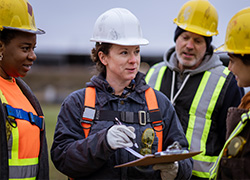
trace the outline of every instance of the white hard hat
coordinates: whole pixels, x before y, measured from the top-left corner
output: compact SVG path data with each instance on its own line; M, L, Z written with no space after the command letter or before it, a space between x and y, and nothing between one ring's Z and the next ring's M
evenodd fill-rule
M114 8L107 11L100 15L96 21L94 26L93 35L90 41L97 42L101 42L114 44L131 46L134 45L146 45L149 43L148 40L143 38L142 36L142 32L139 21L138 20L135 15L132 14L129 10L122 8Z

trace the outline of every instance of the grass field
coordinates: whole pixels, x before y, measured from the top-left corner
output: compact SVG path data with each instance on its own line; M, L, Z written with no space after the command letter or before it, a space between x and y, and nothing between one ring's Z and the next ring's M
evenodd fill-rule
M47 141L48 145L49 157L50 175L50 180L67 180L67 177L58 171L54 166L51 160L50 155L50 150L53 140L53 139L57 117L58 114L60 109L60 104L42 104L43 111L45 116L46 130Z

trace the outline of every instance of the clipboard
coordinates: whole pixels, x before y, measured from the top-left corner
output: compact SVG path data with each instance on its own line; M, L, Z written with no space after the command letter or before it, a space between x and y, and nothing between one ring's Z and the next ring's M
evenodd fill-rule
M169 163L182 160L189 158L190 158L201 153L203 151L200 151L196 152L191 152L179 154L167 154L159 156L153 154L147 155L142 158L122 164L114 166L116 168L123 167L140 166L145 166L157 164L162 163Z

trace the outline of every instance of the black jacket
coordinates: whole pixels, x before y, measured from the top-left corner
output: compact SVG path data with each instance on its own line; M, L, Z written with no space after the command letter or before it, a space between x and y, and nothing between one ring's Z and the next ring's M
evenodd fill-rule
M137 159L135 157L123 149L112 150L108 144L106 138L107 130L115 123L112 121L96 121L92 126L89 136L85 138L82 126L79 123L83 113L85 88L76 91L67 97L63 103L59 114L55 132L54 141L51 150L52 161L57 169L68 176L77 179L160 179L160 172L152 170L152 165L143 170L137 167L132 167L114 168L114 166ZM147 110L147 104L145 98L145 90L150 87L146 85L143 74L139 72L135 80L135 87L129 95L123 98L112 95L112 89L102 75L93 77L87 85L96 87L96 109L122 111L138 112L140 110ZM160 92L155 91L156 96L165 126L163 133L163 150L175 141L179 141L184 150L188 148L188 144L174 109L168 99ZM192 159L187 159L179 162L179 170L176 179L187 179L191 177L192 165ZM152 127L150 123L144 126L137 124L123 124L135 127L137 145L141 146L141 137L144 129ZM157 151L158 143L156 137L151 149L153 153ZM141 149L135 149L137 152Z

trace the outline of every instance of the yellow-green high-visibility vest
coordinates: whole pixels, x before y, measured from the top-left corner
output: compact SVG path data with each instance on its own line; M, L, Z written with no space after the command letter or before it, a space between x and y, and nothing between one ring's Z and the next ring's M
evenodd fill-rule
M188 123L186 133L186 137L189 143L190 151L202 151L202 153L198 155L193 157L194 162L192 174L198 177L203 178L209 178L210 176L209 171L215 162L218 156L212 156L206 155L206 145L208 138L212 121L212 115L214 111L216 104L221 93L223 87L230 72L225 66L219 66L214 68L204 72L204 73L190 107L189 112ZM164 74L168 67L162 62L155 65L151 68L147 74L146 78L146 82L150 84L154 88L158 90L164 85L162 81Z
M237 125L230 135L226 142L217 159L213 166L210 170L210 178L208 179L217 179L217 175L219 167L220 162L223 155L223 153L225 149L231 140L239 134L243 130L247 123L250 118L250 111L246 112L248 113L243 113L241 116L241 120Z

